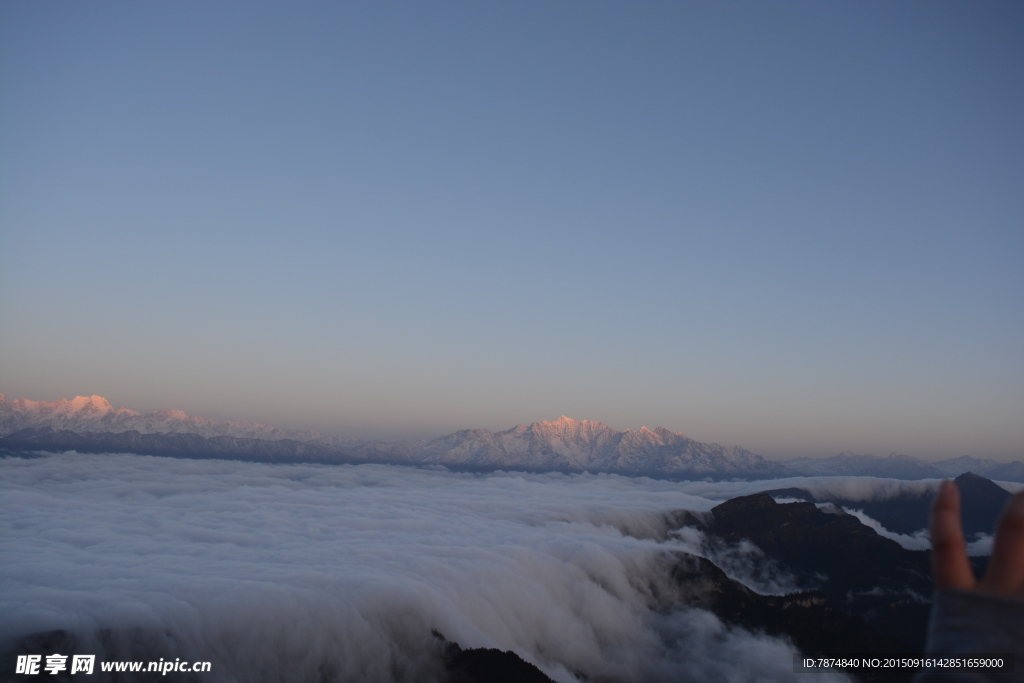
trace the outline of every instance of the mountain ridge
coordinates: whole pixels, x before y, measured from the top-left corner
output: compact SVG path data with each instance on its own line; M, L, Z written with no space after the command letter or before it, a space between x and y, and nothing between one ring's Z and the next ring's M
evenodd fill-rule
M32 427L50 427L56 430L66 430L78 432L101 432L120 433L134 430L142 434L193 434L209 438L220 436L273 440L292 439L300 441L333 441L318 432L281 429L264 424L246 421L218 421L188 414L181 410L163 409L145 413L126 408L115 408L104 398L98 395L78 396L71 400L61 398L54 402L38 401L22 398L9 401L0 393L0 437L22 429Z
M413 465L441 465L458 470L524 469L530 471L595 472L686 478L773 478L790 474L784 467L745 449L701 442L663 428L618 431L599 421L575 420L564 415L553 421L540 421L497 432L484 429L467 429L429 440L414 442L360 442L326 438L318 432L295 432L251 422L218 422L167 409L144 414L112 405L100 395L50 402L21 399L9 401L0 393L0 447L10 451L81 450L100 452L117 450L181 457L247 457L270 462L295 462L301 460L344 463L373 462Z
M499 469L572 472L606 472L632 476L651 476L665 478L768 479L792 476L877 476L900 479L940 479L971 471L992 479L1024 482L1024 462L1004 463L964 456L934 463L904 455L874 456L844 452L830 458L797 458L775 462L744 448L696 441L679 432L660 427L618 431L600 421L576 420L564 415L555 420L535 422L496 432L485 429L465 429L432 439L409 442L371 442L327 436L315 431L286 430L255 422L211 420L167 408L144 414L127 408L116 408L99 395L46 402L20 398L9 401L0 393L0 448L11 451L81 450L91 452L135 452L176 457L223 457L275 462L385 463L483 471Z

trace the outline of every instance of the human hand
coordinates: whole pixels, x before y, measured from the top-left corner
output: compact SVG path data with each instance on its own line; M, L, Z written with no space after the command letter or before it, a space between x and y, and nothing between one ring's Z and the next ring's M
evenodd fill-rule
M1024 491L1018 493L1009 500L999 519L991 557L984 578L978 582L970 566L963 539L959 492L954 482L943 481L931 508L930 529L932 552L933 578L937 589L952 589L983 592L1024 599Z

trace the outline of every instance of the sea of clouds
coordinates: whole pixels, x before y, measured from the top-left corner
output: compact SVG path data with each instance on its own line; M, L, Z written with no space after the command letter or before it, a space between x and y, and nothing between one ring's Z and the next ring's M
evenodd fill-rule
M784 641L728 627L704 610L657 610L651 594L666 577L666 553L683 549L711 557L731 575L762 592L784 592L796 587L781 568L773 569L754 547L708 548L699 532L670 534L665 513L682 509L704 511L730 497L785 485L807 485L808 479L765 482L672 482L607 475L494 473L485 475L379 465L325 466L168 459L125 454L86 455L73 452L30 459L0 458L0 648L28 634L62 629L77 636L79 654L97 648L128 658L211 660L214 670L203 681L325 680L418 681L440 677L436 631L465 648L483 647L514 651L559 681L760 680L843 680L792 673L792 646Z

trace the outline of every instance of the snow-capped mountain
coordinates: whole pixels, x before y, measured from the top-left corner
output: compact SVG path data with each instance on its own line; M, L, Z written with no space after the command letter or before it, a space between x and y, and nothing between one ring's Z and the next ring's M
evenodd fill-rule
M513 469L533 471L600 472L685 479L722 478L764 479L788 476L871 476L904 479L948 478L969 471L1001 481L1024 481L1024 462L1003 463L964 456L939 462L929 462L899 454L883 458L846 452L830 458L802 458L773 462L742 448L695 441L681 433L662 428L618 431L601 422L562 417L496 432L485 429L464 430L429 441L376 443L326 436L314 431L294 431L246 421L215 421L167 408L145 414L125 408L115 408L100 395L48 402L19 399L9 401L0 393L0 450L19 452L44 451L129 452L177 457L234 458L276 462L308 461L334 463L374 462L413 465L442 465L450 468L480 470Z
M797 458L783 461L788 468L803 476L872 476L899 479L914 479L941 478L947 475L934 464L905 455L892 454L885 457L854 453L847 451L828 458Z
M563 417L494 433L485 429L465 430L429 441L410 443L365 443L325 438L320 433L283 430L259 423L214 421L173 410L161 410L145 414L123 408L114 408L100 395L50 402L19 399L8 401L0 394L0 448L16 451L79 450L95 452L120 451L184 457L236 457L280 462L310 460L321 462L376 462L421 465L433 464L466 469L519 469L536 471L597 472L675 477L766 478L788 475L786 468L743 449L699 442L663 428L616 431L604 423Z
M537 422L494 433L485 429L465 430L424 443L416 460L425 463L489 469L519 467L542 470L608 472L670 476L785 476L786 469L742 448L703 443L664 428L617 431L602 422L572 419L563 415L558 420Z
M21 398L9 401L0 393L0 437L28 428L48 428L58 431L64 430L79 433L119 433L134 431L144 434L189 434L209 438L221 436L275 441L289 439L306 442L324 440L322 435L314 431L303 432L280 429L263 424L241 421L216 421L196 416L187 415L184 411L164 409L144 414L127 408L114 408L104 397L93 395L88 397L78 396L71 400L61 398L54 402L36 401Z

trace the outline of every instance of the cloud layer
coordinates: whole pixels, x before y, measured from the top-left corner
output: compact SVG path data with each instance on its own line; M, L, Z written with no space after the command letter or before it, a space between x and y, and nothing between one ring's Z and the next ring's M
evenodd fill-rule
M317 679L325 670L345 680L424 680L437 673L430 631L436 629L463 646L512 649L560 681L610 676L620 680L789 680L792 676L791 645L724 626L712 615L698 610L661 614L651 609L652 583L662 580L666 549L684 549L684 539L667 539L664 512L676 509L706 510L718 502L676 483L605 475L475 475L382 466L289 466L70 453L30 460L0 459L3 553L0 638L5 642L31 632L65 628L88 640L104 629L113 629L114 651L139 653L141 641L153 657L213 660L218 680L278 680L285 670L291 680ZM732 554L738 567L747 548Z

